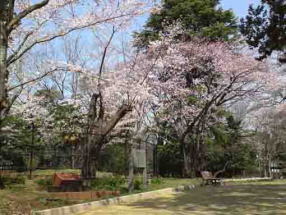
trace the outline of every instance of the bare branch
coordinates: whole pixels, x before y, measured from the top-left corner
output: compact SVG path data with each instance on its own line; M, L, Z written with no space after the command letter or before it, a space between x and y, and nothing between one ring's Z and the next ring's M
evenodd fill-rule
M104 116L103 97L102 99L101 92L101 77L106 56L106 55L108 48L109 47L114 36L116 31L114 26L113 25L112 32L112 33L108 41L108 42L105 47L104 50L101 61L99 72L98 86L100 98L99 105L100 105L99 110L99 119L102 119Z
M12 54L8 57L7 62L10 62L21 50L28 39L33 33L34 32L29 32L24 38L23 40L17 49L18 50L13 51L13 54Z
M5 111L5 115L8 115L12 106L13 106L14 102L18 99L21 94L23 90L24 86L21 86L21 87L20 91L15 94L9 102L9 104L6 110Z
M27 81L18 85L12 87L7 90L9 91L13 90L19 87L23 87L25 85L39 80L58 70L58 68L50 71L49 71L38 77Z
M99 72L99 77L98 81L100 82L101 76L102 73L105 60L107 51L109 46L110 46L112 40L114 36L116 31L114 26L113 26L111 35L104 49L103 55L101 61Z
M7 27L9 33L10 32L13 30L14 26L18 25L19 22L28 15L34 11L39 9L45 6L49 3L49 0L43 0L42 2L35 4L29 7L25 10L20 13L14 18L11 20Z
M15 56L7 62L7 64L8 66L21 58L24 54L30 50L36 45L51 41L57 38L65 36L74 31L83 29L99 24L127 16L131 15L129 14L124 14L117 16L108 18L101 20L85 25L72 28L64 32L61 32L57 34L50 37L43 38L36 41L31 44L27 47L20 53L16 56Z

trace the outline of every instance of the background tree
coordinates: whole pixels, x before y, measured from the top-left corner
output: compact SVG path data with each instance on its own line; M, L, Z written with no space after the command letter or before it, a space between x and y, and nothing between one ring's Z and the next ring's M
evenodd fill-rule
M254 48L258 48L260 55L259 59L263 59L271 55L275 50L283 54L279 58L279 62L286 63L286 5L284 0L262 0L260 5L255 8L252 4L249 8L248 14L245 18L241 19L241 26L240 24L241 33L246 37L246 41L250 46Z
M256 162L256 154L253 145L245 143L245 139L249 136L251 136L250 132L246 131L242 126L242 120L235 118L230 112L226 112L225 118L226 123L220 122L210 127L210 134L206 142L207 149L206 154L206 169L212 170L214 172L218 172L216 171L225 169L224 175L232 176L238 174L242 175L244 170L250 170L254 169Z
M280 104L270 108L262 108L255 113L253 117L252 122L256 129L256 134L253 138L254 144L256 148L256 151L261 170L261 175L265 177L272 177L273 173L272 168L282 168L285 164L285 146L286 148L285 136L286 132L285 131L286 122L285 117L285 104Z
M192 36L207 38L209 40L230 40L237 34L236 19L231 10L224 10L219 7L219 0L163 0L160 10L153 13L148 20L143 31L139 33L135 33L136 41L135 45L138 47L145 47L151 41L157 40L159 37L159 33L164 33L164 29L168 26L178 21L180 21L185 30L184 34Z

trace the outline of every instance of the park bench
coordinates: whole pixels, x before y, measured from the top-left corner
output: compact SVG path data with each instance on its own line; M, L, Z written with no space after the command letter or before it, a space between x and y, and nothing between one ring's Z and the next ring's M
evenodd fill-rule
M210 185L208 184L215 185L221 185L222 183L222 179L220 178L218 178L214 176L213 175L211 172L207 171L202 171L200 172L202 177L203 183L203 185Z

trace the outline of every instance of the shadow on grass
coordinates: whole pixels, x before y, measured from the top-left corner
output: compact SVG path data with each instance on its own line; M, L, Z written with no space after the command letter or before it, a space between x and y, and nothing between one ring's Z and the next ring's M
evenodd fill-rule
M209 186L207 187L197 188L188 192L175 194L171 196L166 196L154 199L146 200L128 204L128 206L135 208L153 209L158 210L163 209L171 214L246 214L286 214L286 185L230 185L232 186L214 187Z

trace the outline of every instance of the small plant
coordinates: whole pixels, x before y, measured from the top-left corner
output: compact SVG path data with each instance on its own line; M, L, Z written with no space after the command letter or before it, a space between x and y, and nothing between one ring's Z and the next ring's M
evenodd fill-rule
M134 190L141 190L142 188L142 184L143 184L141 180L136 179L135 181L134 179Z
M152 178L151 180L151 184L163 184L164 182L162 178L156 177L157 178Z
M91 186L94 189L114 190L120 190L121 184L122 186L125 182L125 180L124 178L119 176L114 176L116 177L108 177L98 178L92 181Z
M25 178L24 176L8 176L4 175L6 176L1 176L1 180L5 188L7 185L8 187L15 184L25 184L26 179Z
M49 178L41 178L43 179L39 179L35 181L38 185L45 188L51 186L52 184L52 180Z

